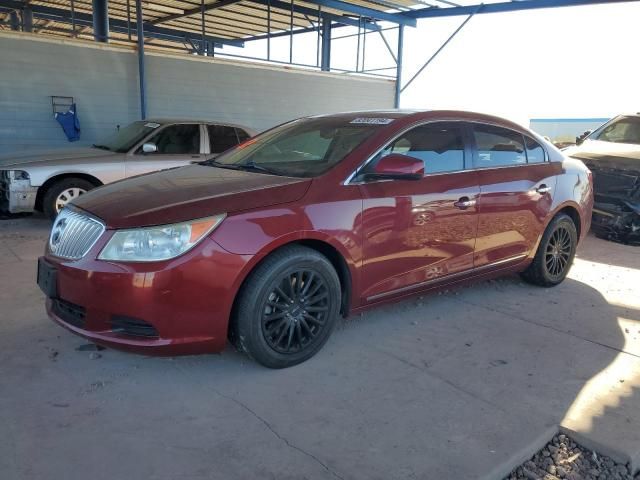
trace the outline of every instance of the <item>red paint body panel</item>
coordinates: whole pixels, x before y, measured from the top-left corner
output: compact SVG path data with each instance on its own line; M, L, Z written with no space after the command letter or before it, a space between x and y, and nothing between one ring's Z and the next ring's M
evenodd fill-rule
M540 138L515 124L494 117L449 111L412 113L382 112L376 115L396 119L382 127L325 174L312 179L284 177L196 166L144 176L104 186L80 198L75 206L103 220L108 229L83 259L68 261L46 254L46 260L57 268L59 297L86 309L86 327L80 330L56 317L48 301L48 315L67 328L98 343L130 350L174 354L220 351L224 347L234 299L255 266L275 249L296 241L333 250L345 269L351 312L408 296L458 283L524 269L532 259L546 225L560 209L571 207L579 217L581 239L589 229L593 197L590 173L579 161L565 159L560 152L547 144L549 163L424 175L422 179L348 183L352 173L381 148L409 127L431 121L486 122ZM142 263L115 263L96 259L115 229L173 223L227 212L227 217L210 236L184 255L169 261ZM144 320L155 327L160 338L144 339L118 334L110 329L110 316L123 315ZM460 209L460 199L475 200L475 204ZM535 189L545 183L551 190L540 194ZM363 114L340 114L349 118Z

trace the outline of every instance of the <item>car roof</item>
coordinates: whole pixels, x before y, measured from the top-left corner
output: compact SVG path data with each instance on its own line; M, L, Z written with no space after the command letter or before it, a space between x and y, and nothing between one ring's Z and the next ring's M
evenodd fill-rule
M244 125L228 122L226 121L198 119L172 118L149 118L141 121L152 123L158 123L162 125L170 124L183 123L192 123L213 124L241 128L247 130L254 131L251 128Z
M423 110L397 109L395 110L372 110L341 112L341 113L314 116L309 118L342 118L347 119L360 116L365 117L371 117L396 119L413 117L416 121L433 119L452 120L489 123L498 125L513 129L524 131L528 131L525 127L507 119L489 114L469 111L455 110Z

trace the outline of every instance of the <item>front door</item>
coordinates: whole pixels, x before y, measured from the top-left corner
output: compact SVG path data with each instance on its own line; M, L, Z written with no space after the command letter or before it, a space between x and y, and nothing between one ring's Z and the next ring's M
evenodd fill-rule
M491 265L500 265L521 260L536 248L537 242L551 208L557 177L563 167L557 162L549 162L543 147L535 140L518 132L501 127L483 124L474 124L472 128L475 145L474 160L477 171L481 190L477 205L478 211L478 228L474 263L476 268Z
M447 277L473 268L473 256L477 225L476 202L479 192L478 174L471 169L471 150L465 147L465 133L459 123L436 122L418 126L399 137L379 153L366 168L371 168L380 157L392 153L402 153L424 161L426 175L420 180L371 181L360 184L363 200L363 256L364 262L362 280L364 300L370 302L417 289Z
M205 155L201 153L203 149L201 143L202 135L200 124L176 124L166 126L147 139L144 143L151 143L155 145L157 150L152 153L144 153L141 144L132 155L128 155L125 164L126 177L177 167L204 160Z

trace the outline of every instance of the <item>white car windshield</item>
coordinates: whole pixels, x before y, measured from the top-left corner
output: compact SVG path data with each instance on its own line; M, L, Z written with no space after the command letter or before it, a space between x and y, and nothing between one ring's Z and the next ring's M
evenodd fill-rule
M93 145L92 147L120 153L127 153L131 148L137 144L151 132L161 125L158 123L143 121L136 121L119 130L104 140Z
M640 145L640 117L621 117L605 125L592 134L588 139L617 143L623 143Z

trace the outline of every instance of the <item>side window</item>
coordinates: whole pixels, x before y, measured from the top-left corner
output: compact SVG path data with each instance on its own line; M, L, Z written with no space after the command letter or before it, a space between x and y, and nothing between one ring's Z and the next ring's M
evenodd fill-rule
M541 145L536 141L529 137L525 136L526 149L527 155L527 163L541 163L546 160L545 151Z
M523 136L519 133L503 128L489 125L477 124L473 126L478 155L477 167L482 168L526 164L526 159L525 148L523 142Z
M245 131L239 128L236 128L236 131L238 138L239 143L241 143L245 141L250 138L250 135Z
M424 162L425 174L464 170L464 143L461 130L458 126L441 123L433 123L414 128L396 140L383 151L381 156L396 153L402 154L416 158Z
M149 142L155 143L157 147L157 154L198 154L200 149L200 136L199 125L195 124L185 124L183 125L173 125L165 128L149 140Z
M207 125L210 144L210 149L211 153L221 153L233 147L238 144L238 138L234 127L219 125Z

